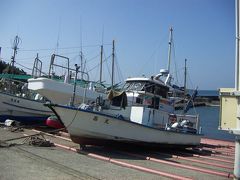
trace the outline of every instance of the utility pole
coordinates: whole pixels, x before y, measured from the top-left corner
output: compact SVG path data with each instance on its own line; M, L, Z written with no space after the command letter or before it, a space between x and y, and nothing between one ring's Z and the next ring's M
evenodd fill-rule
M115 42L113 39L113 43L112 46L113 44L112 51L112 81L111 86L112 84L112 88L113 90L114 80L114 66L115 52Z
M172 39L173 28L171 27L170 27L169 42L168 57L168 66L167 69L169 74L170 70L171 60L171 55L172 41L173 37Z

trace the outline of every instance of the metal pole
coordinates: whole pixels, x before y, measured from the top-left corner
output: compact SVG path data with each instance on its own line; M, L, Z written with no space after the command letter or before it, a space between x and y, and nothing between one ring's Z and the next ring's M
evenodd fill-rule
M240 48L239 43L239 0L237 0L235 1L236 15L236 46L235 59L236 63L235 70L235 85L236 91L239 91L240 89L240 81L239 64L240 66L239 62L240 64L239 59L239 46Z
M173 28L171 27L170 29L169 42L168 58L168 67L167 68L168 72L170 72L171 58L171 54L172 40L172 36Z
M33 76L37 77L38 65L38 52L37 55L36 60L37 58L36 64L36 68L35 75Z
M184 78L184 98L186 98L186 92L187 94L186 90L187 92L186 87L186 82L187 70L187 66L186 62L187 64L187 59L185 59L185 65Z
M81 50L80 60L81 58L81 80L83 80L83 55Z
M15 38L13 43L13 47L12 47L14 51L14 53L12 57L12 63L11 61L12 69L12 73L14 73L14 70L13 69L15 65L15 58L17 53L18 47L20 41L20 37L19 39L18 34Z
M100 84L102 81L102 65L103 51L103 45L101 45L101 51L100 64Z
M76 91L77 77L78 72L80 67L79 66L78 67L76 63L75 65L76 69L75 76L74 87L73 91L73 95L70 102L70 106L74 106L75 97Z
M240 91L240 73L239 71L240 69L239 64L240 66L239 50L240 52L239 39L239 26L240 22L239 15L239 11L240 7L239 0L237 0L235 1L236 25L236 57L235 81L235 85L236 91ZM240 135L236 135L235 142L235 154L234 171L234 179L240 179ZM239 117L236 117L236 127L239 132L240 129L240 121ZM238 99L238 112L240 109L240 99Z
M14 53L12 59L12 67L14 67L15 59L16 54L17 50L16 46L15 48L14 46Z
M113 39L113 43L112 54L112 84L111 82L112 86L112 90L113 89L114 79L114 58L115 54L114 56L115 48L115 42Z

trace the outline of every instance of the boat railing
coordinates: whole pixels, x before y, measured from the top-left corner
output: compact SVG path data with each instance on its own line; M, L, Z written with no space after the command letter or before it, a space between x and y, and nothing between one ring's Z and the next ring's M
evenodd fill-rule
M169 118L167 126L166 124L168 130L184 132L188 132L196 134L199 133L199 115L195 115L177 114L169 114Z
M28 89L28 83L26 82L21 81L13 79L3 78L0 81L0 92L5 93L10 95L27 99L39 101L44 102L46 101L46 98L43 97L39 94L33 91Z
M87 72L83 72L79 70L78 69L78 73L81 73L82 77L82 79L76 78L74 74L74 73L77 74L76 69L72 68L71 69L69 65L70 60L69 58L61 55L53 54L52 54L50 62L49 71L48 73L44 73L42 70L43 64L42 66L42 62L39 58L37 53L37 57L35 59L32 71L32 77L34 78L41 77L41 76L50 78L56 81L65 82L65 83L74 84L76 83L76 85L84 88L88 88L90 90L94 90L98 92L106 92L107 88L103 84L103 83L94 82L89 80L89 75ZM65 66L59 63L58 59L61 60L59 59L66 61L67 65ZM60 75L55 71L59 70L56 68L61 68L62 70ZM65 69L66 74L64 76L63 71Z
M54 67L59 67L65 69L67 69L67 75L69 78L70 74L69 59L70 58L61 55L53 54L52 54L50 62L49 71L49 75L48 73L49 78L53 78L55 74L54 69ZM67 67L62 65L60 65L55 62L56 58L56 57L60 57L59 58L67 61Z
M34 78L41 77L42 73L42 62L39 58L37 53L37 57L35 58L33 67L32 72L32 77Z
M62 79L62 77L64 78L64 82L66 83L70 83L73 75L73 72L76 73L76 69L72 68L70 68L69 58L61 55L53 54L51 57L51 59L49 69L48 77L54 79L57 77L59 77L59 79ZM84 78L82 78L81 81L85 82L84 84L84 88L87 82L88 85L89 79L89 74L87 72L83 72L79 70L78 71L77 73L80 73L86 77ZM59 68L65 69L67 71L65 75L61 76L57 76L56 73L55 71L54 73L54 69L56 70L57 66ZM66 61L67 65L68 66L61 65L56 62L56 57L57 57Z

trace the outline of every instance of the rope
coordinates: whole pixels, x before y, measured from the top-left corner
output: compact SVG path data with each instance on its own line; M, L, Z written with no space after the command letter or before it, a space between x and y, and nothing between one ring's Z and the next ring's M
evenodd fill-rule
M10 126L9 128L10 130L14 128L22 129L23 128L35 128L40 126L42 124L37 124L31 125L27 126L29 125L22 125L22 126L17 124L16 122L14 126ZM42 132L38 132L40 133L32 134L34 135L25 136L14 138L3 140L0 141L2 142L7 142L15 140L22 139L28 137L34 136L42 134ZM53 133L61 131L67 129L65 128L60 128L62 129L57 129L46 131L46 133Z
M50 147L54 146L54 143L51 142L44 137L43 134L38 134L40 135L31 136L27 137L23 142L23 144L26 144L34 146L43 147Z

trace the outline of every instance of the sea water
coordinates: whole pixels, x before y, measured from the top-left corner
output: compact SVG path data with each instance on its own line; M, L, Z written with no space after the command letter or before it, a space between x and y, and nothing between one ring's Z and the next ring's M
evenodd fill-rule
M202 133L204 134L204 137L208 138L217 139L234 141L235 137L233 134L229 134L229 132L228 131L218 130L219 124L219 115L220 107L218 106L211 107L209 106L201 106L203 107L199 107L193 108L189 110L189 114L195 114L195 113L199 114L200 121L200 125L202 129Z

